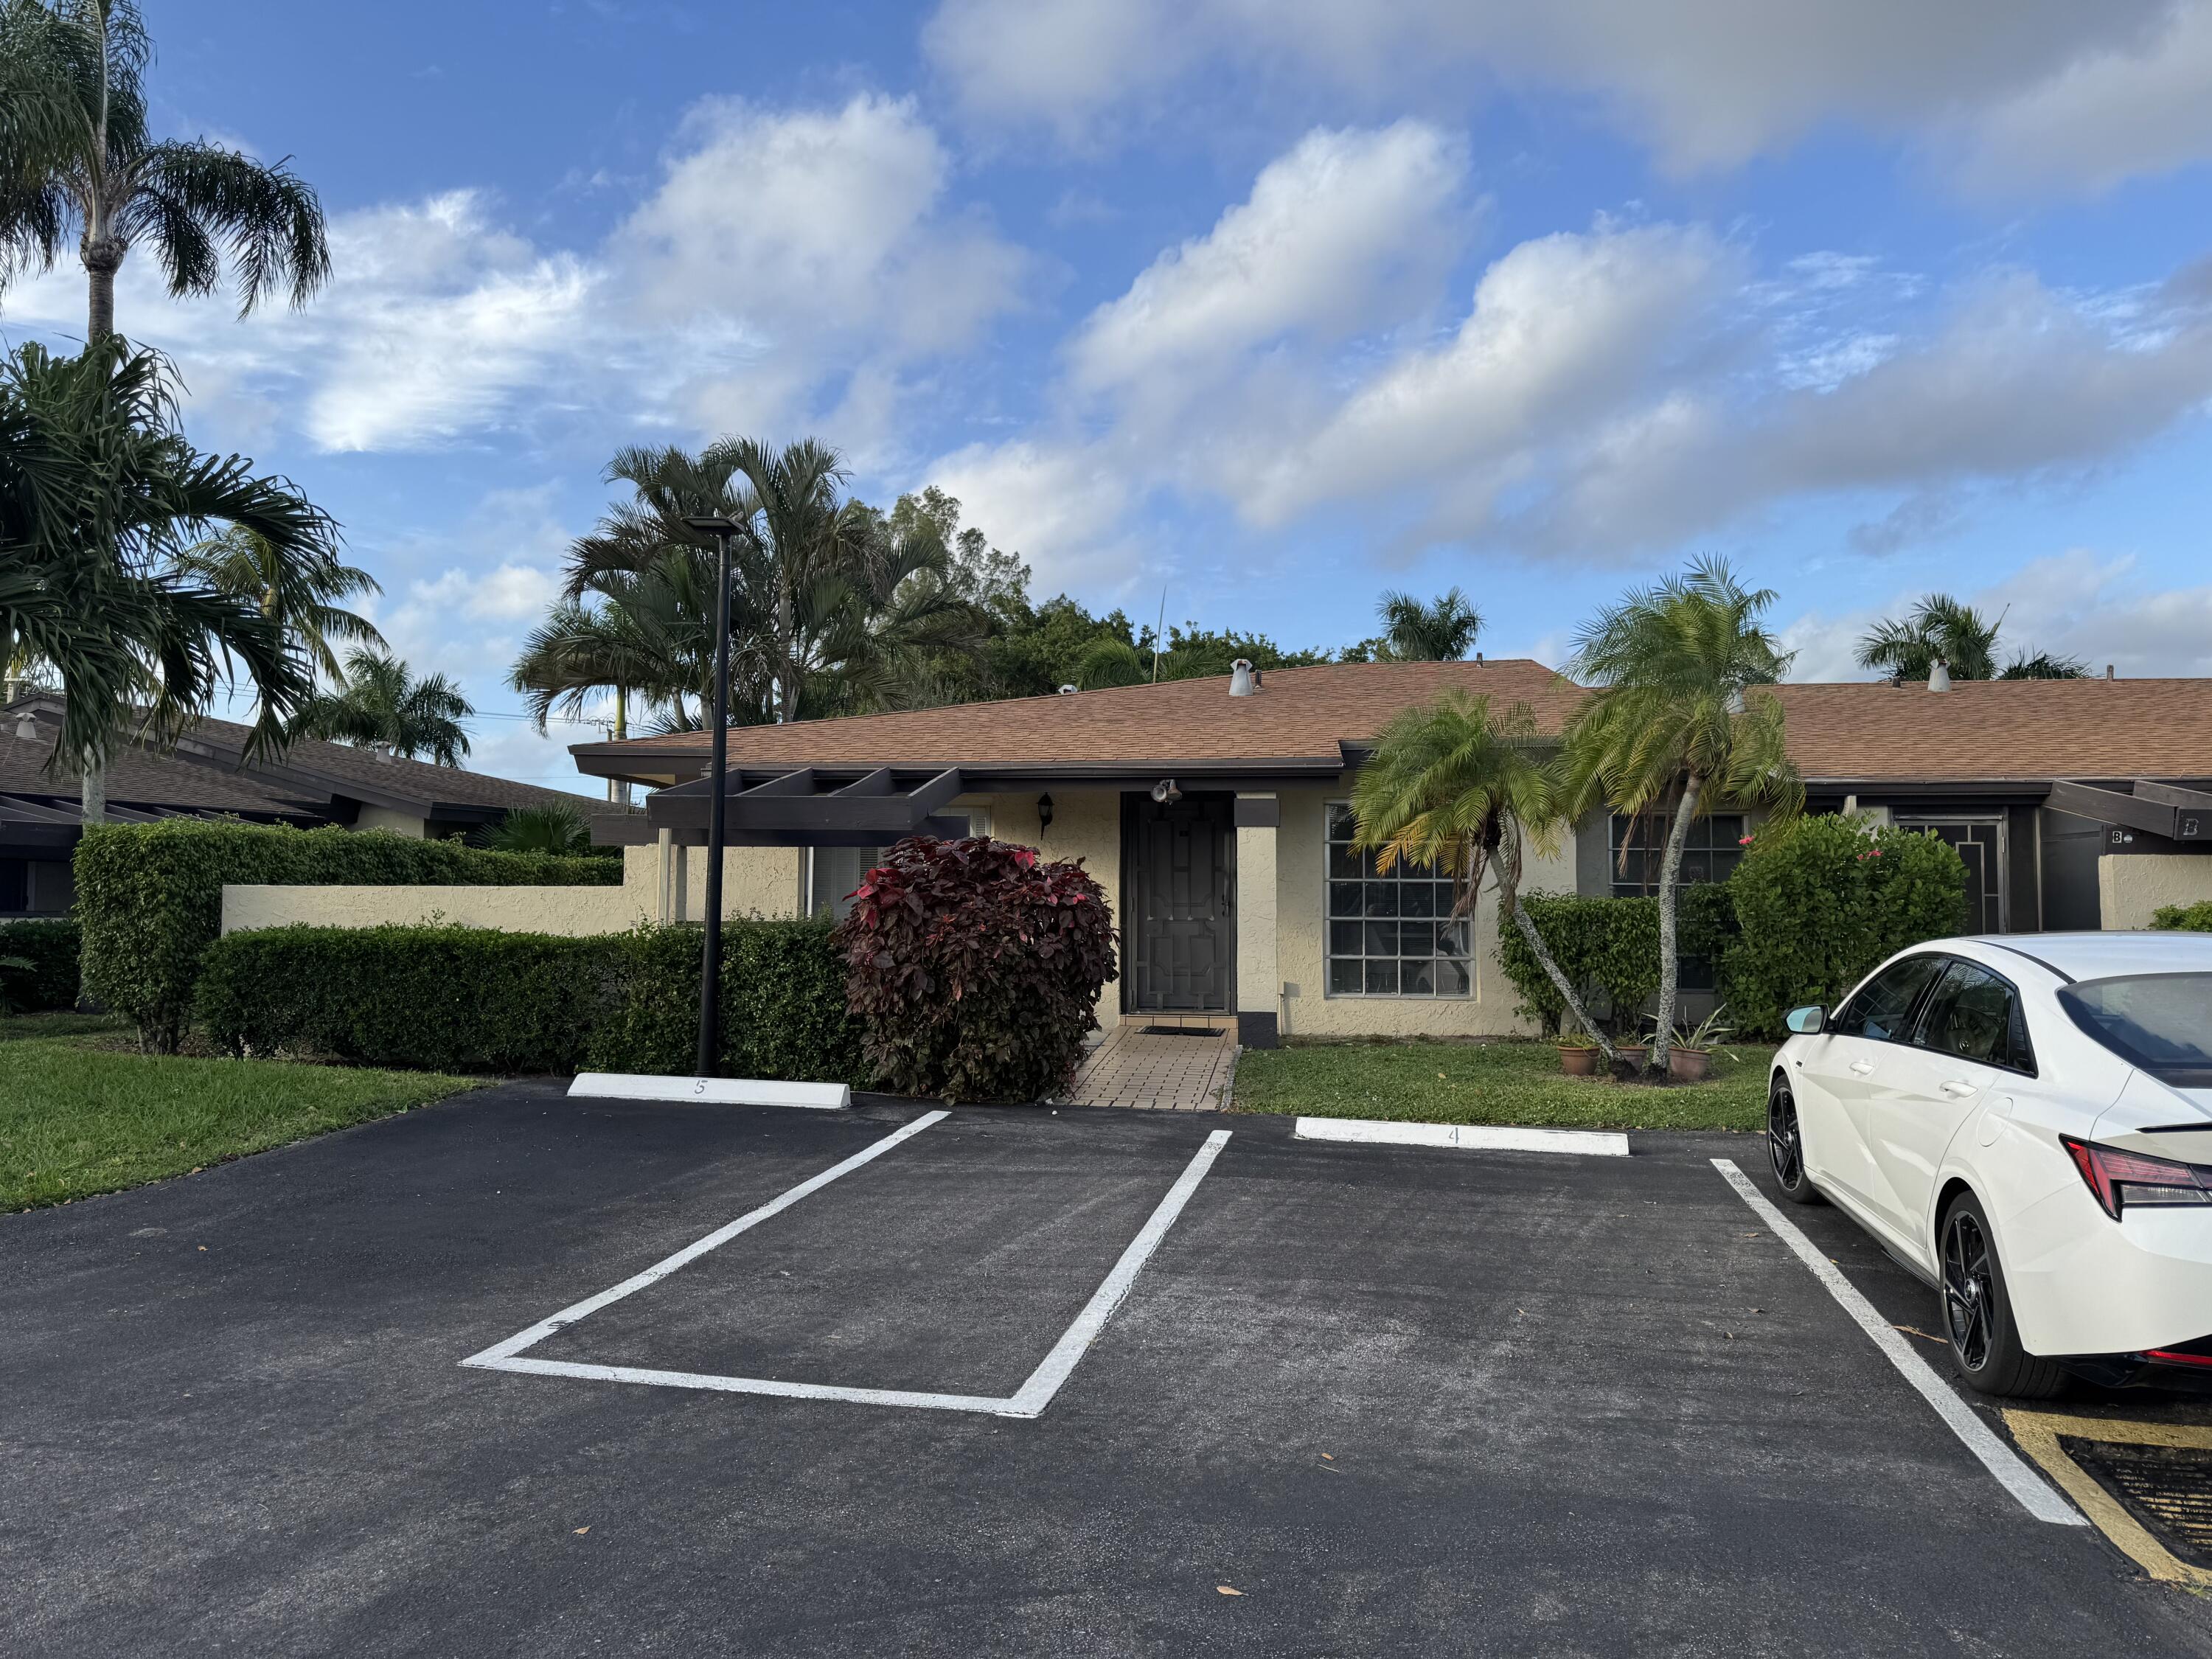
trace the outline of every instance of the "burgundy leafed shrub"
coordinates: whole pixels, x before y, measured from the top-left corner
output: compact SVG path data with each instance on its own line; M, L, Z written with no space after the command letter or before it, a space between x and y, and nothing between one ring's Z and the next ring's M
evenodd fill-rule
M862 1024L864 1053L883 1086L902 1094L957 1100L1036 1101L1054 1096L1072 1080L1086 1034L1098 1026L1093 1006L1103 986L1115 978L1114 927L1102 887L1076 863L1042 863L1031 849L983 839L943 842L918 837L899 842L856 889L853 908L835 935L846 962L848 1007Z

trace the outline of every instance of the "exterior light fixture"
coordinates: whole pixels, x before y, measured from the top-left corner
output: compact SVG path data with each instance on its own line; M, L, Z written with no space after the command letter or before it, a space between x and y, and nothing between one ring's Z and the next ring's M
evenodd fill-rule
M1054 819L1054 803L1049 793L1040 794L1036 803L1036 811L1041 834L1048 830Z
M696 532L714 537L717 549L717 571L710 775L714 781L710 799L701 976L701 996L696 1075L702 1079L715 1075L718 1060L722 878L726 842L726 750L727 745L730 538L741 526L726 515L687 515L684 522Z
M1162 779L1151 791L1151 797L1157 804L1171 805L1182 798L1182 793L1173 778Z

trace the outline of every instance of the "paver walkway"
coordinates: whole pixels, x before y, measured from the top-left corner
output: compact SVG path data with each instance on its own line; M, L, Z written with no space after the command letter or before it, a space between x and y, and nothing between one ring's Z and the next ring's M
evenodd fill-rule
M1109 1026L1086 1054L1066 1100L1073 1104L1189 1110L1217 1110L1226 1107L1237 1048L1232 1031L1164 1035L1147 1032L1135 1023Z

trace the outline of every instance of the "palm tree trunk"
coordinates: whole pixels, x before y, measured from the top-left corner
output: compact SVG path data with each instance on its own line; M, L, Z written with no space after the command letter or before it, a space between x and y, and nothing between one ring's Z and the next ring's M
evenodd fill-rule
M1678 993L1677 922L1676 906L1680 867L1688 826L1694 816L1703 780L1694 772L1687 775L1663 853L1657 893L1660 926L1660 981L1656 1031L1650 1052L1650 1065L1654 1071L1664 1072L1674 1022Z
M1500 913L1512 921L1579 1027L1595 1041L1609 1068L1619 1063L1616 1050L1583 1006L1577 989L1564 974L1531 918L1517 901L1521 863L1518 837L1510 830L1503 839L1495 867Z
M88 343L97 343L112 336L114 331L114 289L116 266L104 263L94 264L88 259Z
M87 827L106 821L106 763L88 758L81 765L81 821Z

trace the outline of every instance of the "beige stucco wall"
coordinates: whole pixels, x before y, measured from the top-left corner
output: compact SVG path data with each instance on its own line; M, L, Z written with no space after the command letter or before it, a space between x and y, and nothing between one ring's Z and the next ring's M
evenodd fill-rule
M295 924L347 927L399 924L441 924L582 937L624 931L646 916L633 888L574 886L227 885L223 890L222 930L226 933Z
M1280 1002L1279 827L1243 825L1236 830L1237 868L1237 1008L1239 1012L1265 1015L1278 1014ZM1240 795L1239 799L1273 800L1274 795Z
M2212 854L2101 854L2098 860L2101 926L2106 930L2149 927L2155 909L2166 905L2187 906L2212 899Z
M353 828L357 830L380 830L411 838L420 839L425 836L426 823L422 818L394 810L364 805L360 807Z
M725 919L743 916L786 917L799 915L804 897L805 849L785 848L732 848L725 850L722 910ZM670 872L665 902L661 894L662 848L656 845L625 849L625 888L636 890L647 913L659 920L697 921L705 915L707 857L704 847L671 847L667 851Z
M1325 804L1345 796L1341 788L1287 788L1281 792L1281 825L1277 840L1277 957L1281 982L1281 1029L1285 1036L1457 1036L1526 1035L1534 1029L1517 1014L1518 994L1498 964L1495 895L1486 890L1474 913L1474 994L1465 998L1332 997L1327 994L1324 929ZM1571 892L1575 886L1574 843L1565 837L1548 858L1531 854L1524 861L1523 888Z

